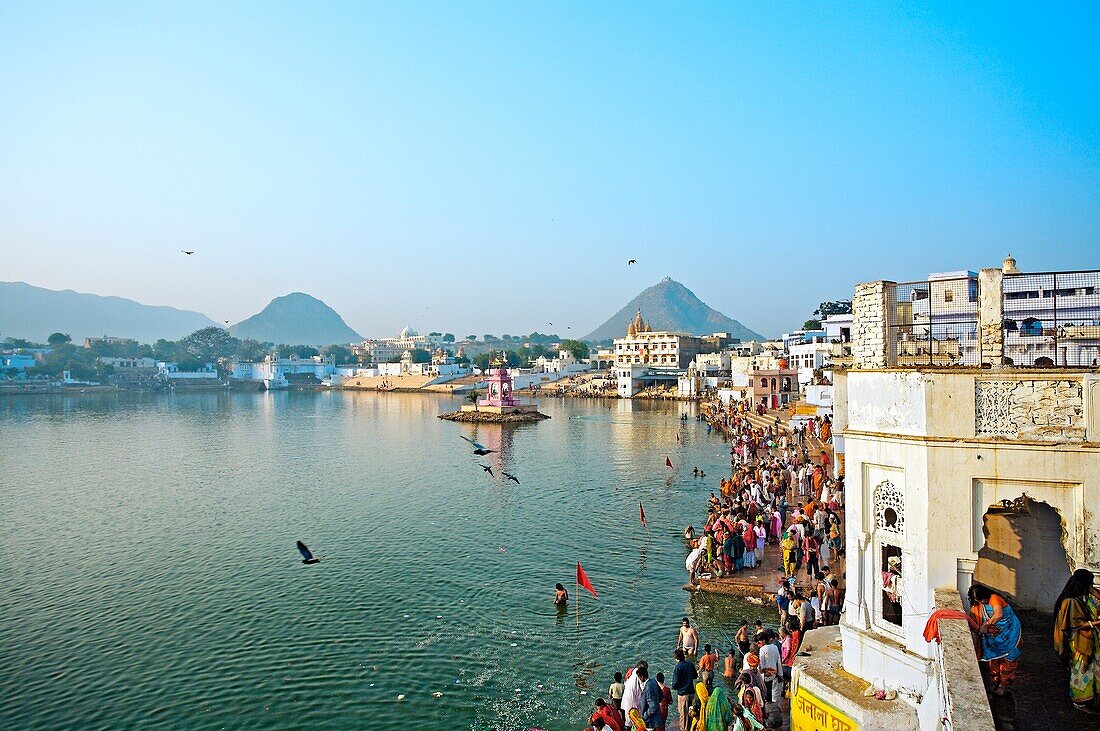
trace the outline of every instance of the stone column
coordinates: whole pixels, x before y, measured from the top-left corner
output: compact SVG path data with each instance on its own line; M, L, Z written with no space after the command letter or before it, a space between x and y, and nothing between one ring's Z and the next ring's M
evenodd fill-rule
M856 285L853 300L852 351L852 361L854 369L869 369L890 367L896 365L896 345L888 330L890 312L894 309L890 300L895 282L880 280Z
M1003 271L999 268L987 268L980 271L978 279L979 292L978 323L978 333L981 348L980 361L982 365L988 364L994 366L1004 365L1003 306Z

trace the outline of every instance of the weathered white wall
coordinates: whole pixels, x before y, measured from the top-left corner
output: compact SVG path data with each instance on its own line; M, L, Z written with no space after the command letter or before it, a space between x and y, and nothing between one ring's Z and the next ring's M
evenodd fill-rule
M933 658L935 648L923 640L924 623L935 606L934 589L957 586L963 564L973 565L985 543L983 520L991 504L1025 495L1055 508L1066 529L1060 545L1018 549L994 567L995 554L986 550L977 574L1025 607L1046 607L1074 567L1100 568L1100 444L1082 441L1085 433L1099 433L1094 424L1099 417L1085 374L1070 372L998 371L850 370L837 381L841 393L847 394L846 407L838 404L837 414L846 424L843 433L847 481L847 589L844 623L844 668L871 681L885 673L897 682L919 682L921 664ZM986 379L1009 381L1027 397L1006 413L1028 415L1027 422L1016 425L1016 438L978 435L988 431L988 418L976 399L978 384ZM899 630L881 620L881 550L884 543L901 546L903 625ZM905 524L900 532L884 531L876 519L884 504L875 505L875 487L888 484L900 489ZM1023 537L1049 540L1049 529L1035 529ZM1069 561L1058 551L1063 546Z

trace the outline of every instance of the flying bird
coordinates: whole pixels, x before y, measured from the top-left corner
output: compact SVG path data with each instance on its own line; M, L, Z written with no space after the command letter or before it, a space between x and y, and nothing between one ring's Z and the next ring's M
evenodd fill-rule
M495 450L488 449L479 443L464 436L460 437L474 446L474 454L478 456L483 456L493 452L495 452Z
M303 557L302 564L318 564L320 559L316 558L308 548L302 541L298 540L297 543L297 548Z
M494 474L491 466L482 464L479 463L479 466L485 471L491 475L489 476L494 476Z
M516 484L520 484L518 478L511 474L502 471L502 475L508 480L515 482Z
M184 254L189 256L194 254L195 252L192 250L181 250Z
M631 259L629 260L628 261L628 266L636 263L636 259Z

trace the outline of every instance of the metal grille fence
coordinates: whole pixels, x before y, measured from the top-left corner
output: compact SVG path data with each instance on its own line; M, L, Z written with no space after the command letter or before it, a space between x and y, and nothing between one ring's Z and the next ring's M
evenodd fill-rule
M1094 366L1100 363L1100 270L1084 271L1006 274L1003 279L1003 321L1004 355L1014 364L1020 366Z
M892 284L888 290L888 332L896 352L898 365L972 366L981 364L980 340L978 333L978 283L975 277L958 277Z

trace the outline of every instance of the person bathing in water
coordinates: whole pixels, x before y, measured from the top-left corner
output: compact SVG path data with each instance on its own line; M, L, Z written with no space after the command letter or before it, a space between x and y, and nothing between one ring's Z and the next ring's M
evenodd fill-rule
M555 606L565 606L569 599L568 592L561 583L557 583L555 588L556 590L554 602Z

